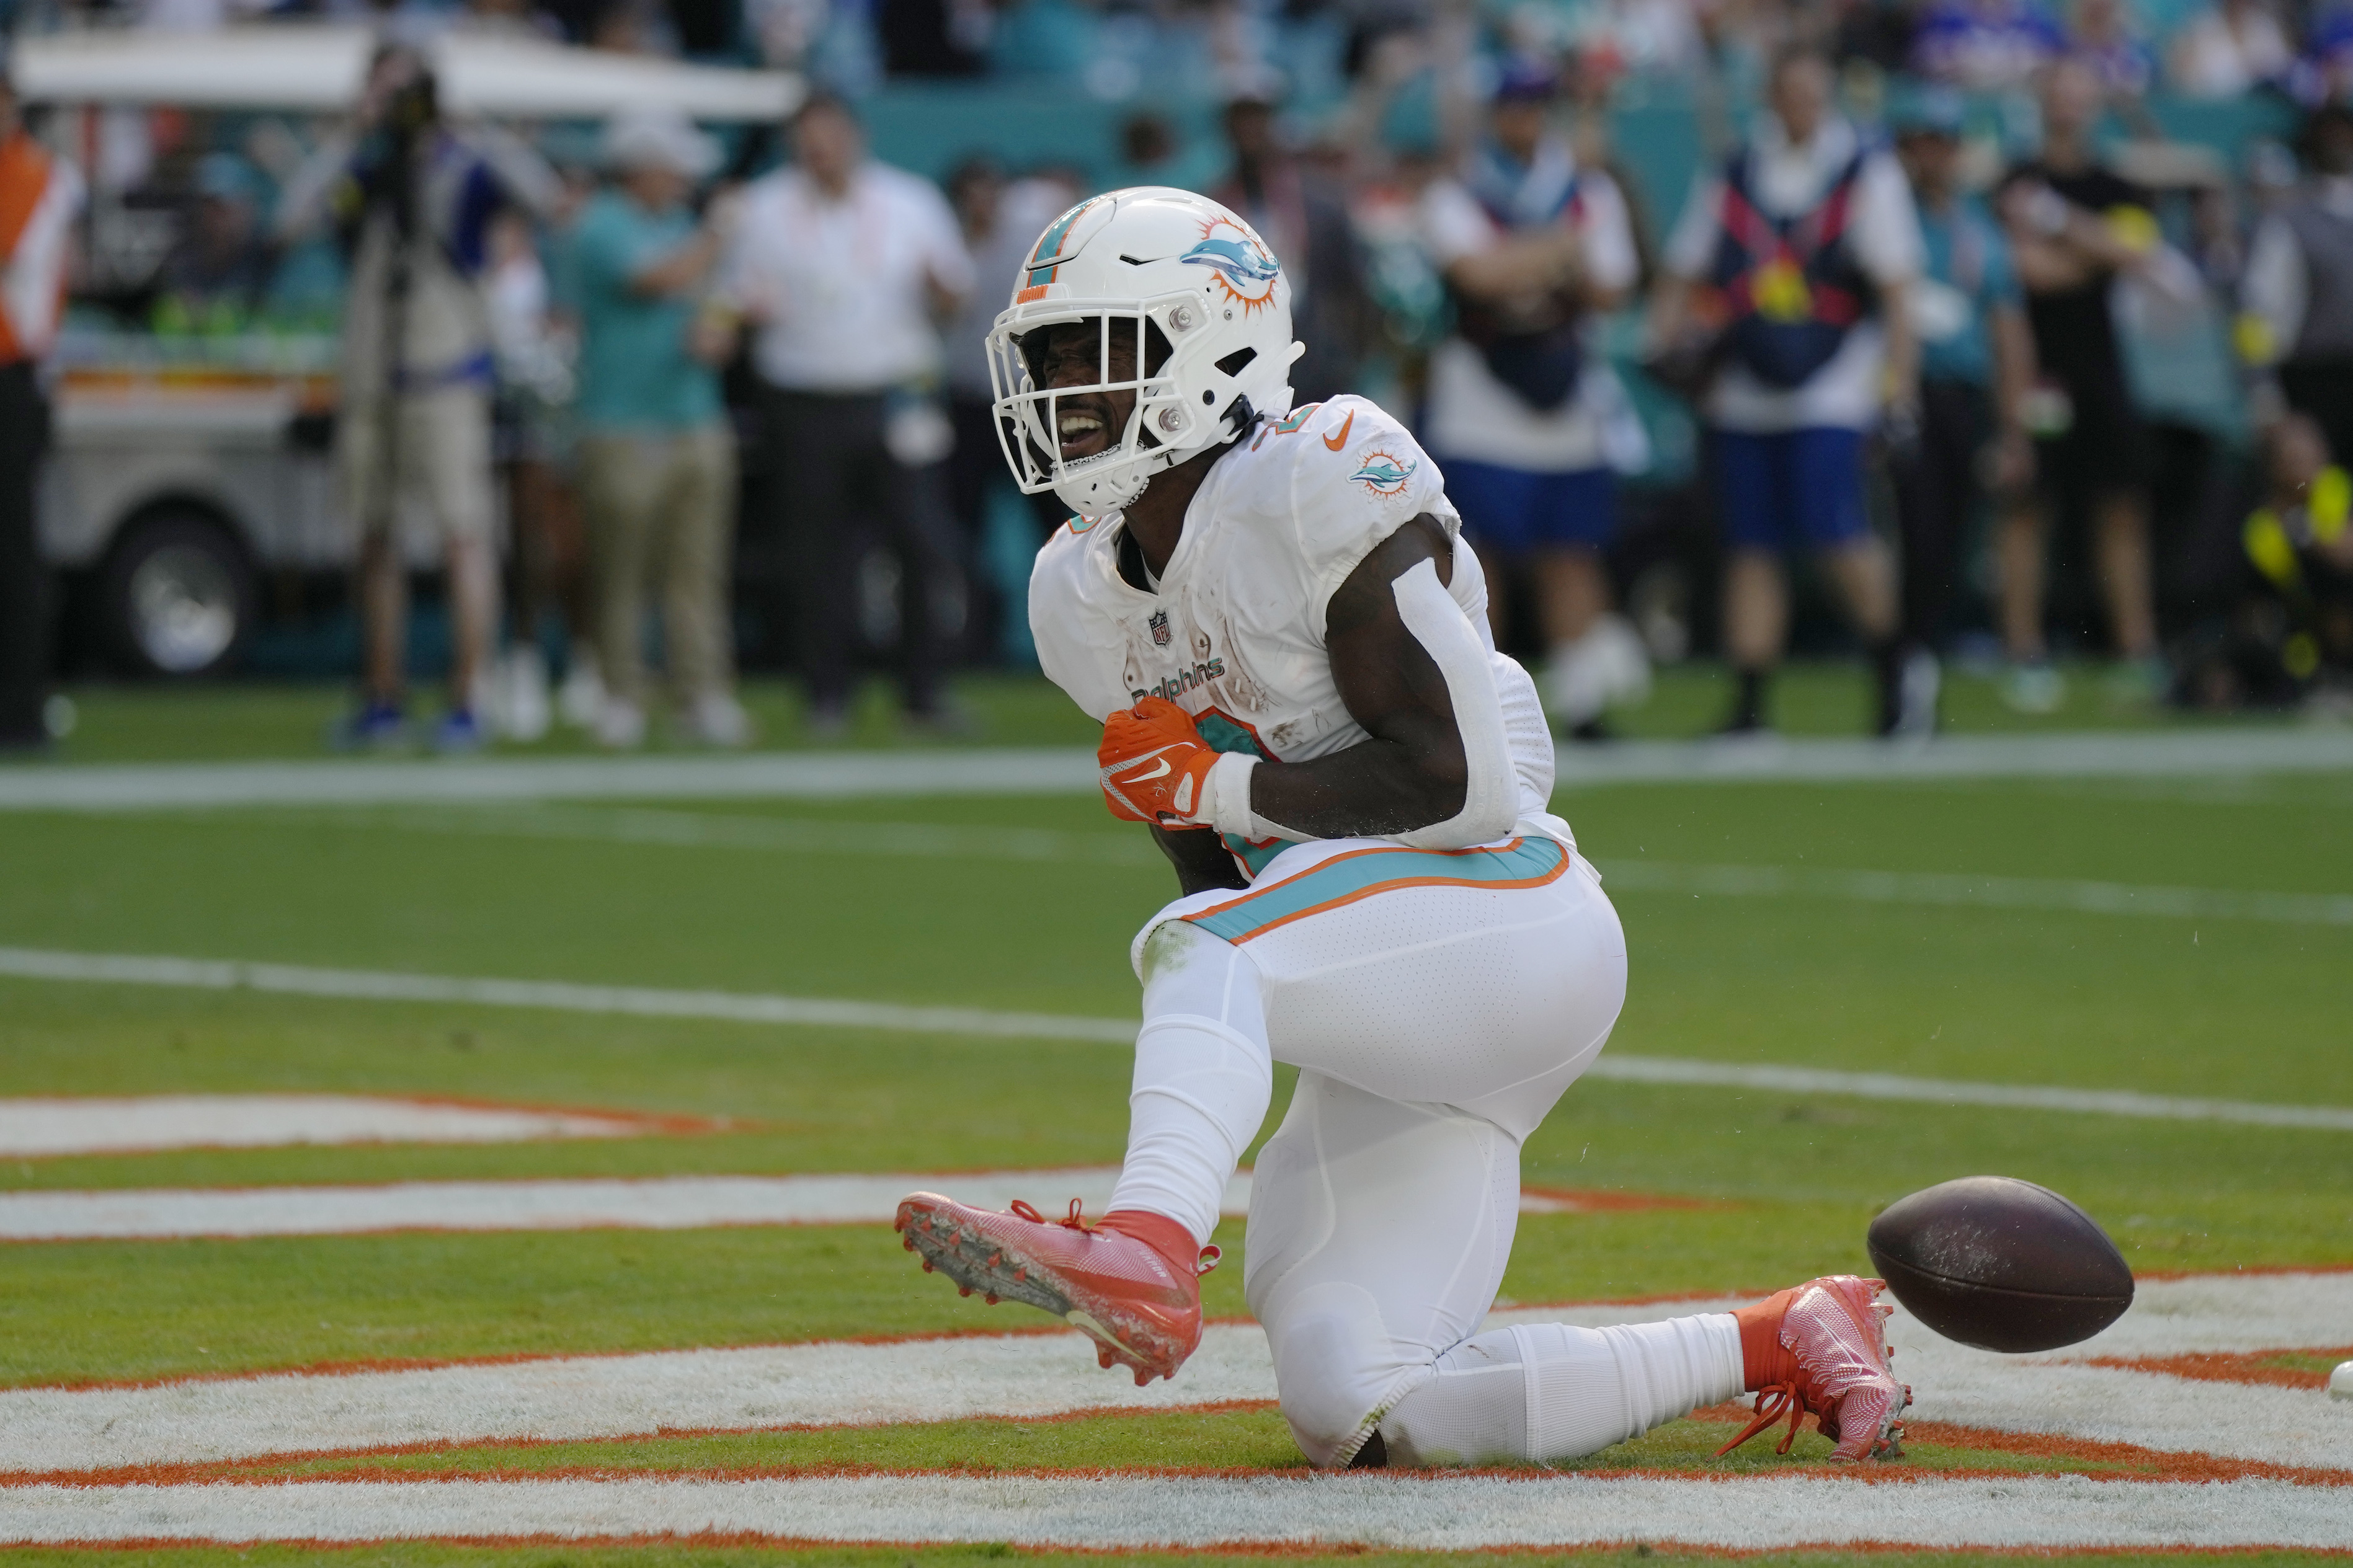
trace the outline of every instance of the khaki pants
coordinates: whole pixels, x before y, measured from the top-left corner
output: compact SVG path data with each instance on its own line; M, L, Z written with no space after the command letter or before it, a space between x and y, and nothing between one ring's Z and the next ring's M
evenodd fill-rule
M496 511L492 487L490 400L486 390L470 384L402 395L397 408L396 497L425 500L443 539L491 538ZM346 502L354 524L363 534L383 524L376 514L377 489L385 477L378 445L381 436L381 403L356 400L342 411L337 423L338 456ZM385 514L397 519L397 501Z
M681 703L728 689L732 680L732 651L727 601L736 459L731 430L721 425L673 434L606 433L585 437L580 446L582 499L587 524L596 641L604 681L616 697L643 706L642 621L648 588L658 582L665 634L668 679Z

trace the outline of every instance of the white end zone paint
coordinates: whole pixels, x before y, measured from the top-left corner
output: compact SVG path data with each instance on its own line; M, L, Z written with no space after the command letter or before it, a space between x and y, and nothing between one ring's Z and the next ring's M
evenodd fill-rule
M2082 1476L2029 1476L2002 1480L1920 1479L1894 1485L1802 1476L1716 1481L1669 1479L1422 1477L1346 1474L1309 1478L968 1476L927 1474L718 1480L641 1479L25 1488L8 1491L0 1542L50 1542L178 1540L344 1542L426 1537L575 1540L722 1535L869 1542L1004 1542L1093 1550L1167 1546L1355 1544L1437 1550L1649 1542L1740 1550L1863 1542L1983 1548L2353 1547L2353 1489L2252 1480L2196 1484L2094 1480Z
M915 1190L948 1191L980 1207L1001 1210L1018 1198L1056 1212L1075 1196L1094 1215L1106 1210L1119 1173L1115 1166L1059 1170L937 1174L818 1174L408 1183L389 1184L228 1189L39 1191L0 1193L0 1241L343 1234L417 1229L492 1231L594 1228L667 1229L706 1226L891 1223L900 1200ZM1221 1210L1229 1216L1248 1214L1250 1173L1239 1172L1229 1182Z
M566 1111L345 1095L167 1095L124 1098L0 1098L0 1157L26 1158L206 1147L244 1147L370 1142L501 1142L545 1139L640 1136L650 1128L647 1120Z
M617 1437L678 1431L930 1421L1113 1409L1166 1409L1275 1397L1265 1337L1254 1324L1213 1324L1176 1379L1141 1389L1096 1367L1089 1341L1073 1332L866 1343L838 1342L457 1365L412 1371L214 1379L150 1387L0 1390L0 1472L22 1475L488 1440ZM2203 1278L2144 1283L2135 1308L2110 1331L2056 1357L2001 1357L1942 1342L1900 1313L1891 1326L1898 1375L1915 1387L1914 1417L2010 1431L2051 1434L2321 1469L2353 1471L2353 1405L2331 1402L2325 1392L2220 1384L2080 1363L2084 1358L2337 1343L2353 1314L2353 1274ZM1489 1322L1562 1321L1595 1327L1730 1309L1730 1300L1512 1309ZM1004 1308L1008 1326L1047 1320Z
M985 1209L1007 1210L1017 1198L1058 1213L1074 1197L1092 1215L1108 1209L1119 1173L1117 1166L1030 1171L889 1174L853 1173L525 1180L195 1189L121 1189L0 1192L0 1242L356 1234L407 1230L500 1231L599 1228L662 1229L714 1226L891 1223L902 1198L915 1191L947 1192ZM1583 1213L1593 1207L1576 1194L1530 1192L1521 1197L1522 1213ZM1219 1212L1229 1218L1248 1215L1252 1175L1245 1170L1229 1178Z

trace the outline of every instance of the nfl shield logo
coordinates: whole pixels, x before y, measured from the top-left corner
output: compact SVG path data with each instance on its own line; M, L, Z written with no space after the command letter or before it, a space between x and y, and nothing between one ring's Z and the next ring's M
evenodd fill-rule
M1155 612L1149 618L1148 623L1155 645L1160 647L1168 647L1173 639L1167 613L1163 610Z

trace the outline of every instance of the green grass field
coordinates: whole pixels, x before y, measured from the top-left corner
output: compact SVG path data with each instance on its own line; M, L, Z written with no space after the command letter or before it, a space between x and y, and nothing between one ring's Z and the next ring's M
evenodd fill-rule
M542 834L522 810L214 811L113 816L0 813L0 945L1121 1016L1134 1009L1128 936L1174 890L1170 876L1089 797L642 805L671 813L828 828L701 847L628 842L583 809ZM192 1152L0 1162L0 1188L79 1188L608 1174L923 1170L1115 1163L1123 1145L1128 1061L1118 1047L0 979L0 1094L322 1089L599 1107L714 1118L709 1134L542 1143ZM1616 890L1633 963L1614 1051L2313 1105L2353 1106L2353 926ZM1586 1080L1527 1145L1528 1183L1704 1199L1696 1207L1525 1217L1504 1294L1518 1302L1767 1289L1820 1271L1867 1268L1861 1236L1878 1206L1935 1181L1992 1171L2043 1182L2084 1204L2143 1271L2353 1263L2353 1133ZM1014 1324L920 1274L883 1227L47 1243L9 1247L0 1269L0 1385L165 1377L348 1362L720 1345ZM1595 862L1974 874L2307 894L2353 891L2353 777L2221 781L1621 786L1566 792L1556 802ZM1271 1411L1181 1422L1105 1419L1039 1431L903 1428L882 1448L810 1433L472 1454L465 1468L1059 1464L1282 1467L1298 1461ZM83 693L73 761L304 753L332 693ZM945 1568L992 1551L756 1552L721 1546L565 1550L409 1545L325 1554L370 1563L621 1564L763 1561ZM981 693L994 742L1072 743L1089 737L1048 692L1003 681ZM1592 1464L1685 1463L1714 1426L1684 1422ZM1240 1223L1228 1224L1208 1310L1240 1314ZM290 1551L106 1552L113 1563L269 1563ZM949 830L966 851L867 854L902 825ZM991 836L1014 828L1061 835L1060 858L992 858ZM1792 681L1791 703L1834 715L1843 677ZM1696 677L1669 698L1694 716L1714 700ZM16 1561L82 1563L93 1553L25 1551Z

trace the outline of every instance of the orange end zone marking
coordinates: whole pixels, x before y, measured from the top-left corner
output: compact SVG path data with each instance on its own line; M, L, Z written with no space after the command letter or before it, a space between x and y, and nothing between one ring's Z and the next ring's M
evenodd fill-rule
M2277 1364L2278 1358L2292 1356L2323 1357L2334 1363L2353 1359L2353 1345L2308 1349L2291 1347L2241 1352L2199 1352L2168 1356L2090 1358L2086 1364L2136 1372L2161 1373L2192 1380L2318 1390L2327 1386L2329 1373Z

